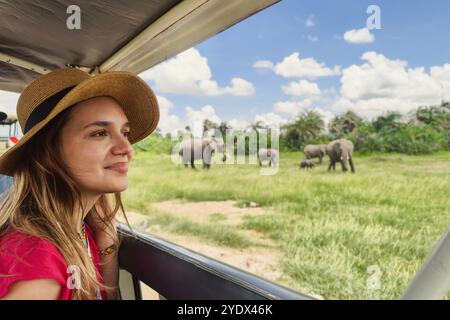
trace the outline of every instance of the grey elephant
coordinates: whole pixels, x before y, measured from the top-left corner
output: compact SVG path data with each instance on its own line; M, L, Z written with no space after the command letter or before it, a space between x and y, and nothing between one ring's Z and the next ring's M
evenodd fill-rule
M352 173L355 173L355 171L352 157L354 146L352 142L346 139L339 139L331 142L327 145L326 152L329 157L330 161L328 169L329 172L332 167L334 171L336 162L340 162L342 167L342 171L345 172L347 171L347 162L349 163Z
M179 150L179 154L182 159L182 163L185 165L186 169L190 163L192 169L195 169L194 161L197 160L202 159L203 165L203 169L209 169L212 161L212 158L215 152L222 152L223 154L222 161L225 162L226 158L225 148L223 142L212 137L213 138L204 138L202 139L198 138L188 139L181 142Z
M300 169L306 169L304 170L313 169L315 165L313 161L311 160L305 159L307 160L302 160L300 163Z
M323 157L326 155L326 149L327 145L323 144L319 144L321 145L309 145L305 146L304 151L303 149L306 159L309 160L315 158L319 158L319 163L322 164Z
M258 152L258 161L260 166L262 166L262 162L264 161L268 161L270 166L273 164L278 164L279 160L279 154L277 150L273 149L269 149L261 148Z

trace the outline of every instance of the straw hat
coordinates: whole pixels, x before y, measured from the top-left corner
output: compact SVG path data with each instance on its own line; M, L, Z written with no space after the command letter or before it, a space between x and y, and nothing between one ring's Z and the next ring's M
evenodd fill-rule
M159 109L157 100L155 95L148 85L140 78L133 73L121 71L112 71L92 76L82 70L71 68L64 68L55 70L40 77L31 82L22 92L17 103L17 112L18 120L24 135L15 146L9 149L0 156L0 174L9 175L14 163L19 149L61 112L79 102L92 98L102 96L109 96L115 99L122 107L130 123L129 139L132 144L142 140L155 130L159 120Z

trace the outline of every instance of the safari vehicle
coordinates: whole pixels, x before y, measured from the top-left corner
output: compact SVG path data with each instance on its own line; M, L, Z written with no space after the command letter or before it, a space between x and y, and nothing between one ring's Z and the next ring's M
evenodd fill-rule
M104 1L90 1L78 2L81 9L81 30L66 28L67 9L72 3L68 1L40 1L36 0L20 1L11 0L2 3L0 10L2 21L0 28L1 43L0 52L0 89L19 93L33 79L54 69L69 66L95 74L113 70L129 71L137 74L207 39L279 1L276 0L172 0L158 1L154 0ZM308 295L302 294L148 234L134 233L125 225L119 225L119 231L124 238L120 250L120 290L122 299L142 300L141 284L143 283L156 291L161 299L248 299L253 300L276 299L314 299ZM448 231L436 246L427 262L406 291L404 298L440 299L447 294L450 282L450 237ZM11 178L4 176L0 180L1 193L11 182Z
M7 148L11 146L16 143L17 143L18 139L17 136L18 130L18 126L17 128L18 123L16 115L6 115L7 117L1 121L0 122L0 127L8 127L8 136L0 136L0 143L4 143Z

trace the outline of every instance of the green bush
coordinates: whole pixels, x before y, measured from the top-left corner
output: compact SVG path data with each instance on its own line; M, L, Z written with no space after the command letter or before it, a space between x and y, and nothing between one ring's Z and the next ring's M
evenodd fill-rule
M352 122L351 131L346 130L333 133L329 132L324 132L322 127L311 114L304 115L291 124L285 125L279 139L279 151L301 151L308 144L327 144L335 138L346 138L353 142L358 153L389 152L412 154L426 154L438 151L450 150L450 116L442 116L438 122L427 122L422 119L424 115L418 116L408 123L400 122L400 115L392 112L371 122L362 120ZM172 139L168 136L164 137L160 134L153 134L134 146L137 152L149 152L159 154L170 154L174 146L178 143L177 139ZM251 149L256 151L259 137L263 132L259 131L256 141L245 139L245 150L239 150L247 155ZM269 134L267 145L268 149L272 144ZM309 117L315 121L308 121ZM237 148L233 151L237 155Z
M171 154L172 149L178 142L166 137L161 136L152 134L145 139L135 144L134 147L135 151L140 152L144 151L145 152L151 152L157 154Z
M387 132L381 131L380 134L383 138L386 150L389 152L397 152L409 154L423 154L430 153L446 149L447 142L443 134L443 133L428 125L415 125L401 124L398 129L393 131L391 130Z

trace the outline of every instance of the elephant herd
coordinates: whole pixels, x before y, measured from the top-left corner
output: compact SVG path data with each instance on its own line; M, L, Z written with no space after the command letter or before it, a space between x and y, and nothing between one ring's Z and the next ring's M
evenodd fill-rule
M335 170L336 163L341 163L342 171L348 171L347 164L349 165L352 173L355 172L352 155L354 147L351 141L345 139L333 140L330 144L312 145L308 145L304 148L305 160L300 161L300 169L306 169L313 168L315 165L311 159L318 158L321 165L323 161L323 158L327 155L329 159L328 171ZM178 150L178 154L182 158L182 162L187 168L189 165L195 170L194 160L202 159L204 169L209 169L211 163L212 157L215 152L219 152L223 154L222 161L226 161L226 149L222 142L213 137L206 139L189 139L182 142ZM257 155L259 164L261 167L263 162L268 162L269 167L270 166L279 164L279 152L274 149L266 149L260 148Z
M211 164L212 158L215 152L222 152L223 156L221 161L226 162L226 157L225 148L222 141L218 140L213 137L210 138L202 139L189 139L182 141L178 149L178 153L182 160L182 162L187 168L190 163L192 169L195 169L195 160L202 159L203 169L209 169Z
M346 139L339 139L333 141L326 145L325 144L317 145L307 145L304 149L306 160L300 161L300 168L312 168L314 165L310 159L319 158L319 163L322 164L323 158L327 154L329 158L329 162L328 171L332 169L335 170L336 163L341 163L342 171L344 172L348 171L347 163L350 167L351 171L353 174L355 171L353 160L353 154L354 146L352 142Z

